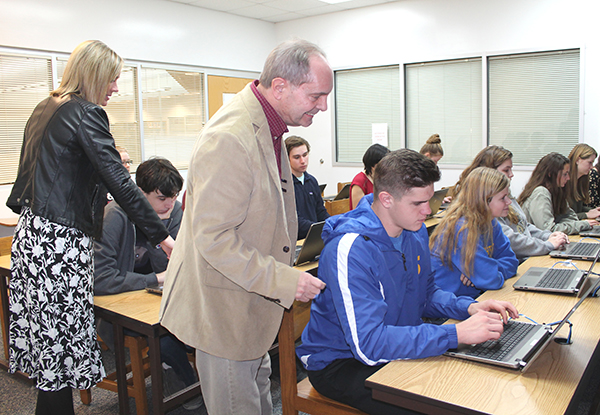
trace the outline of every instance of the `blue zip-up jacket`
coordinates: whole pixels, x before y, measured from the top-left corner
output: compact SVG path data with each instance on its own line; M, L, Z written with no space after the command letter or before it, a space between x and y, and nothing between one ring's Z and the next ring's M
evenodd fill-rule
M325 245L319 261L319 276L327 285L326 289L313 300L310 320L302 335L302 343L296 353L308 370L321 370L337 359L354 358L369 366L379 365L393 360L419 358L440 355L448 349L457 347L456 325L443 325L423 324L422 317L448 317L462 320L469 317L467 310L473 299L442 291L434 284L428 245L428 235L424 225L418 232L402 231L401 249L397 250L380 221L371 208L373 194L362 198L357 208L345 214L332 217L327 220L322 235Z
M468 230L464 231L459 237L458 249L452 254L452 261L453 269L442 265L438 252L439 243L433 247L431 260L433 267L436 271L435 276L435 281L438 286L457 295L462 295L476 298L485 290L497 290L503 287L505 280L516 275L519 262L510 245L510 241L504 233L498 221L493 219L493 234L491 243L485 245L482 236L478 244L475 257L471 282L476 286L465 286L460 279L461 275L465 274L462 259L461 247L466 239ZM462 219L457 222L457 232L463 224Z

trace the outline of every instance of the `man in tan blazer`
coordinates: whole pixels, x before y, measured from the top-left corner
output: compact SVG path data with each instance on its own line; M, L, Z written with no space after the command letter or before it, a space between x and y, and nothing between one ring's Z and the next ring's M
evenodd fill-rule
M276 338L284 308L289 308L294 300L309 301L325 287L324 283L311 275L291 268L297 233L297 222L291 171L281 137L289 126L310 126L314 114L327 109L327 97L333 86L333 73L322 51L315 45L302 40L283 42L268 57L260 79L248 85L214 115L202 132L193 150L187 180L186 206L180 231L167 271L161 309L161 324L185 343L197 348L197 362L206 406L210 415L253 414L272 414L270 390L270 359L267 351Z

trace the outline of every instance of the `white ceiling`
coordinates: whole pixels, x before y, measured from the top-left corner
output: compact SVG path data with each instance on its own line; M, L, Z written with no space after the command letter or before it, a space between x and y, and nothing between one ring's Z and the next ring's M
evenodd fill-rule
M163 0L186 4L196 7L214 10L245 17L252 18L274 23L341 11L397 1L399 0L351 0L335 4L329 4L320 0Z

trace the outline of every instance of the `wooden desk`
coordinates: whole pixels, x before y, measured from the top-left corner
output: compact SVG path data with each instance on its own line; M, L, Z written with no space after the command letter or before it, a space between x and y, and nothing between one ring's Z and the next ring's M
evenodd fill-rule
M562 345L552 342L525 373L444 356L422 359L391 362L368 379L367 386L373 389L373 398L429 414L536 414L543 415L562 414L576 409L576 399L582 394L581 379L589 376L591 367L596 364L600 354L597 350L600 333L597 317L600 312L600 298L587 298L570 319L573 324L573 345ZM512 289L515 279L507 281L503 289L484 293L479 300L490 298L511 301L519 311L538 322L550 323L561 319L578 300L575 296L559 295L518 291ZM531 266L548 266L557 261L547 256L531 258L519 267L518 276ZM564 327L557 336L566 336L569 327ZM578 267L585 266L586 261L579 261ZM595 272L600 268L597 263Z
M168 332L159 323L159 315L161 296L148 293L144 290L140 290L112 295L94 296L95 310L96 316L113 324L115 336L115 351L117 375L119 410L120 414L127 414L129 410L128 397L126 379L124 338L123 329L127 328L148 337L152 392L152 405L154 414L163 414L168 410L186 401L201 391L199 382L163 400L162 365L160 354L160 336Z
M342 199L338 200L324 200L325 207L331 217L332 216L342 214L349 211L349 199Z
M115 349L119 403L120 414L127 414L129 409L125 377L126 378L123 328L133 330L148 337L150 365L151 369L152 395L153 410L155 414L162 414L166 411L183 402L200 392L200 384L197 383L163 400L162 370L159 337L167 332L159 323L159 315L161 296L148 293L144 290L140 290L112 295L94 297L96 316L105 319L113 324L115 336ZM308 272L318 267L318 262L309 262L295 268Z
M8 227L14 227L16 226L18 222L19 216L14 216L16 217L4 218L0 218L0 225Z

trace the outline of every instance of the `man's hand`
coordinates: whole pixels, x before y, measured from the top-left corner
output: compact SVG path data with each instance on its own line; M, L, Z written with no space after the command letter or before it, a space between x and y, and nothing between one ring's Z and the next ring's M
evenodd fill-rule
M163 250L166 254L169 259L175 243L175 240L170 236L167 237L167 238L160 243L160 245Z
M499 315L504 323L508 323L508 317L518 318L518 312L515 306L510 303L505 301L499 301L490 299L479 303L477 302L471 304L468 309L469 314L472 316L482 311L499 313Z
M306 272L301 272L298 282L296 294L295 299L302 302L307 302L311 300L317 296L326 285L323 281Z

